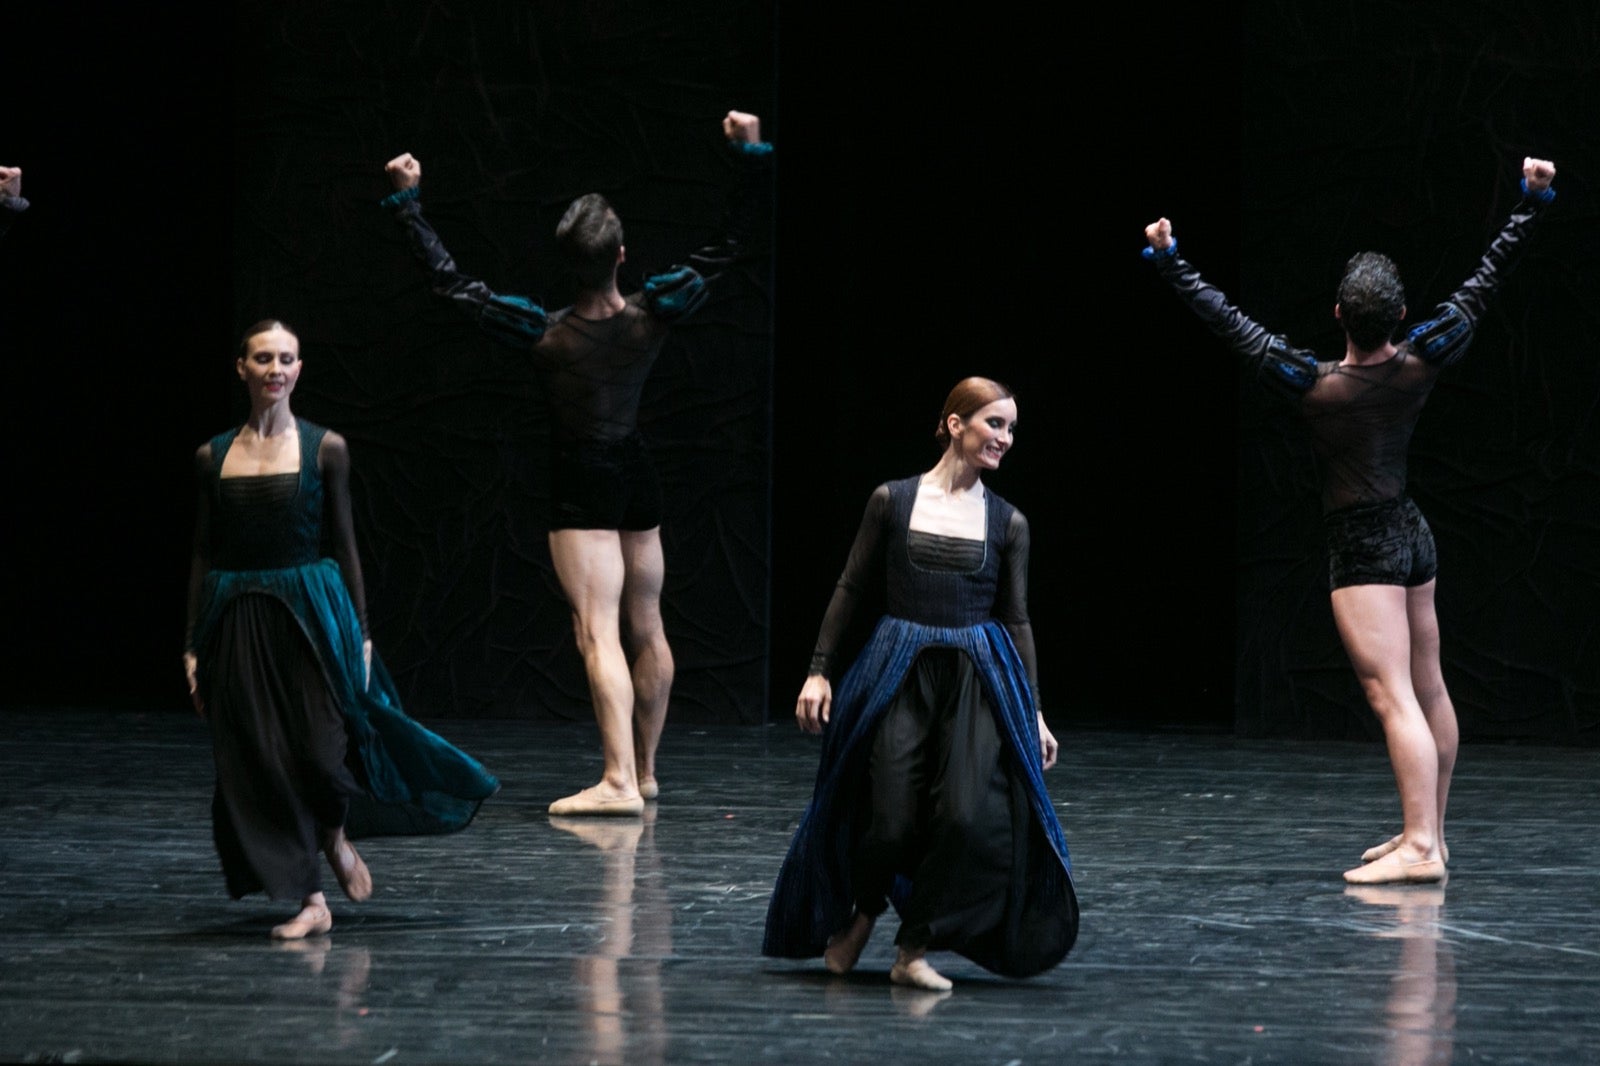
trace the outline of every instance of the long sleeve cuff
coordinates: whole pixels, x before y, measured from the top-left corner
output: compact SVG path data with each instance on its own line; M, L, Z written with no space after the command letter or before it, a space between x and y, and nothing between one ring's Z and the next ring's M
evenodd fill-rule
M1548 204L1556 197L1556 191L1552 185L1538 191L1530 191L1526 177L1519 179L1523 196L1532 202L1542 204Z
M772 156L774 152L774 146L769 142L762 141L758 142L750 142L740 140L727 142L731 149L737 153L746 157L766 159Z
M398 209L408 203L418 200L420 196L420 185L415 185L404 189L395 191L380 201L380 206L392 210Z

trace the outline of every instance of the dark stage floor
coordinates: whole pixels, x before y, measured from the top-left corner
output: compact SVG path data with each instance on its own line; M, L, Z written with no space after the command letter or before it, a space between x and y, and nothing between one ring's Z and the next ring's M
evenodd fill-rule
M1593 1063L1600 1047L1600 847L1594 833L1600 753L1487 746L1467 749L1452 804L1453 881L1446 887L1345 891L1338 872L1395 828L1396 803L1380 747L1250 743L1221 738L1070 734L1051 780L1076 862L1084 932L1067 964L1032 982L999 981L955 957L941 960L958 987L944 996L889 987L887 927L849 979L756 954L770 881L808 792L817 748L792 730L668 728L661 801L643 823L552 821L543 805L596 771L592 729L467 721L444 730L500 773L506 786L468 831L450 838L372 840L363 849L379 887L367 905L336 904L333 935L288 948L266 938L282 906L226 900L209 839L210 752L202 726L191 717L77 712L0 714L0 1060L45 1062L610 1063L1060 1063L1085 1060L1242 1063Z

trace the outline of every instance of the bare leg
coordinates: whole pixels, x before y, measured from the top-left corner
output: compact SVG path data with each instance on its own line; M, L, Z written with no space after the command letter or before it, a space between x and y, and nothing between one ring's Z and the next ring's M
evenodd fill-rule
M299 940L308 936L325 934L331 930L332 919L323 893L319 891L303 898L301 911L291 920L274 927L271 932L272 939L280 940Z
M631 673L634 697L632 725L636 773L640 794L646 799L655 799L659 792L654 761L665 722L675 666L661 618L660 601L665 569L659 527L646 531L620 533L625 572L622 609L633 659Z
M1401 801L1403 824L1401 843L1386 856L1345 873L1345 880L1355 883L1440 880L1444 871L1439 851L1438 782L1440 759L1434 738L1411 684L1412 643L1407 607L1407 590L1400 586L1366 585L1340 588L1332 593L1333 612L1340 636L1372 708L1383 727Z
M842 975L851 971L856 964L873 930L875 919L858 912L849 926L830 937L823 957L826 968L832 973Z
M624 568L619 533L613 530L563 529L549 533L550 550L557 576L572 608L577 643L585 663L593 705L601 737L604 767L600 782L552 804L549 813L561 815L603 814L636 815L643 809L637 785L632 728L633 686L620 639L619 615L624 579Z
M935 970L926 960L924 950L900 947L897 958L890 971L890 980L894 983L934 991L948 991L953 987L953 983Z
M1448 797L1459 745L1459 734L1456 714L1442 675L1439 630L1434 601L1436 581L1430 581L1424 585L1407 590L1407 609L1412 638L1412 664L1413 688L1434 739L1438 760L1436 809L1438 838L1442 859L1449 861L1444 829Z
M1449 790L1459 745L1459 736L1456 715L1442 676L1439 631L1434 602L1436 582L1430 581L1424 585L1407 590L1406 604L1411 640L1411 669L1413 690L1433 737L1438 756L1437 800L1438 833L1441 859L1448 864L1450 850L1445 842L1444 825ZM1404 835L1398 835L1370 849L1362 856L1365 863L1385 856L1399 846Z

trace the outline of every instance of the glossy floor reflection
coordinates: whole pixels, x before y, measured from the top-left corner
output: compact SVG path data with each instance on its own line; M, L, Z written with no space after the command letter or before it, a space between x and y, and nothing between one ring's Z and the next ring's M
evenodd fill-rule
M1068 734L1051 783L1073 850L1084 917L1081 941L1064 966L1030 982L1001 981L954 957L935 957L957 990L933 995L888 986L892 928L887 922L850 978L757 955L767 891L815 773L816 743L790 730L668 728L660 800L642 822L550 819L543 806L598 771L593 729L494 722L451 723L444 731L499 772L506 786L464 834L366 842L376 895L359 907L337 899L331 937L279 946L266 937L284 907L226 900L209 836L210 759L204 730L190 717L82 712L0 712L0 1061L423 1063L1055 1063L1104 1060L1210 1063L1569 1063L1595 1061L1600 993L1600 844L1591 832L1600 791L1600 753L1549 749L1469 746L1462 759L1451 809L1452 877L1447 886L1346 889L1338 873L1396 828L1389 769L1378 746L1273 744L1209 737Z

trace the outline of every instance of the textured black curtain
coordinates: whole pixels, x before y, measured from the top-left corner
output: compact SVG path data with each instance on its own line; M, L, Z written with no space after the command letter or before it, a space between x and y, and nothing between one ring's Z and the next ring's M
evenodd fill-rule
M807 145L802 202L786 201L780 287L774 696L793 699L828 594L871 486L932 465L930 434L943 393L965 373L1006 379L1020 394L1019 442L990 484L1027 512L1035 530L1031 596L1047 715L1069 724L1232 729L1250 735L1337 737L1377 734L1331 624L1312 456L1295 416L1272 402L1138 258L1144 223L1168 214L1193 260L1255 316L1334 358L1340 353L1332 293L1347 256L1369 246L1397 258L1420 313L1466 277L1513 202L1520 157L1546 154L1560 165L1560 201L1463 365L1447 373L1424 413L1413 448L1412 489L1440 539L1445 667L1467 736L1592 743L1600 711L1595 414L1600 392L1593 352L1595 105L1600 38L1592 5L1279 3L1098 12L1093 24L1038 15L943 23L869 14L853 19L824 55L794 42L826 38L827 20L785 9L783 59L785 112ZM823 282L796 266L795 248L836 253Z
M1418 425L1411 449L1410 488L1436 534L1441 557L1438 594L1445 672L1466 736L1600 742L1600 365L1593 356L1600 320L1594 301L1597 143L1593 119L1600 67L1600 16L1592 6L1290 4L1256 2L1244 18L1241 274L1220 278L1254 315L1328 358L1342 355L1342 336L1329 311L1345 258L1365 248L1383 251L1400 265L1413 318L1425 315L1464 279L1514 203L1522 156L1551 157L1559 168L1557 206L1483 323L1465 361L1443 375ZM1239 730L1250 735L1333 736L1378 735L1337 640L1326 593L1314 467L1296 418L1247 380L1240 385L1237 696ZM1195 240L1185 250L1204 265L1211 249Z
M1021 396L1021 437L993 484L1034 522L1032 601L1048 713L1060 722L1342 737L1373 729L1331 628L1309 451L1297 423L1258 391L1137 259L1142 224L1167 213L1195 261L1258 317L1319 351L1337 351L1331 291L1345 257L1370 246L1397 258L1417 310L1451 291L1510 207L1516 160L1529 152L1557 160L1561 198L1464 364L1446 374L1417 427L1411 487L1439 535L1446 670L1468 735L1593 742L1597 712L1596 444L1594 185L1600 32L1592 4L1273 3L1099 12L1093 27L1064 13L996 12L969 18L785 4L249 4L209 16L25 7L9 14L0 48L13 85L0 126L0 161L25 164L35 209L0 246L0 332L11 548L8 700L176 707L193 446L243 414L230 366L238 327L264 313L295 321L307 343L299 409L351 436L376 635L418 713L587 713L538 518L543 413L512 363L426 295L377 201L385 158L408 149L425 161L429 212L466 267L557 305L571 294L543 243L569 196L596 188L618 200L635 269L671 261L712 232L728 172L711 123L731 105L761 111L779 145L776 286L746 280L671 344L647 397L644 422L668 481L669 629L680 654L682 714L759 715L769 586L772 706L791 703L823 608L872 486L932 465L932 420L949 385L969 372L1007 379Z
M241 76L236 90L234 146L239 168L234 271L240 321L279 315L300 328L306 365L296 410L342 430L352 442L354 489L375 639L410 704L423 713L532 717L588 717L589 698L565 603L549 562L544 523L550 412L518 354L479 335L466 317L432 296L378 199L388 191L382 163L404 150L422 159L427 213L464 269L502 291L529 295L552 310L570 303L574 287L553 253L554 226L573 197L599 190L616 206L625 224L624 292L721 233L726 196L739 182L719 124L729 108L759 112L776 140L771 6L604 4L334 5L246 4L235 17ZM713 303L673 334L647 387L640 422L664 479L665 621L678 663L673 711L688 720L760 721L765 704L771 311L768 263L760 261L719 280ZM771 214L758 212L764 245Z

